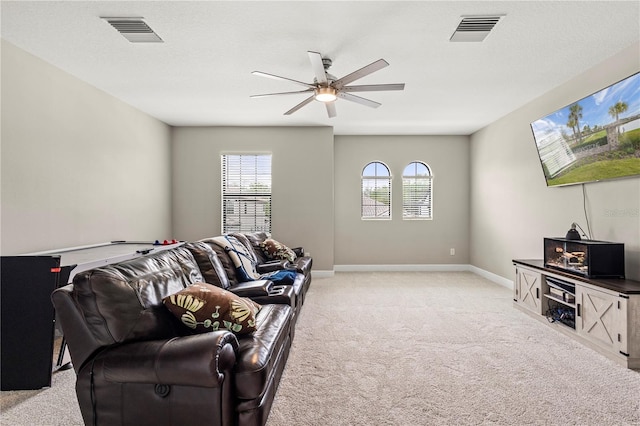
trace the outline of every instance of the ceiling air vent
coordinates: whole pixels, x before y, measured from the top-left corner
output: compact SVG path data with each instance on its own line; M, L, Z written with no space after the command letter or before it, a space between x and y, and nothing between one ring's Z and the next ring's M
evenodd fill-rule
M134 43L164 42L161 38L143 21L141 17L101 17L106 21L120 33L129 41Z
M494 15L492 16L463 16L461 21L450 39L451 42L480 42L484 40L495 26L505 15Z

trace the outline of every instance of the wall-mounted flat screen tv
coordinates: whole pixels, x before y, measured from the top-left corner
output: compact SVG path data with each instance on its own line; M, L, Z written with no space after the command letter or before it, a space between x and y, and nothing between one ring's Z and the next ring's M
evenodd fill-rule
M547 186L559 186L636 176L640 176L640 72L639 72L533 122L531 126Z

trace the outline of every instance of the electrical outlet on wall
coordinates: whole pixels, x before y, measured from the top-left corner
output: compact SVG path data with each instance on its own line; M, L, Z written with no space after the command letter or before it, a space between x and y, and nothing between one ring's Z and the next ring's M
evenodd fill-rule
M455 248L451 248L450 251L450 255L453 256L455 255Z

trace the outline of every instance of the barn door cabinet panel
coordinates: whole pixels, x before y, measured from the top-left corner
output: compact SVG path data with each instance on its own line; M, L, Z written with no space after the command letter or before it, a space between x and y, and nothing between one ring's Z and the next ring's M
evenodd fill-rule
M516 267L516 279L514 285L514 302L522 307L538 314L542 314L542 279L542 274L537 271L522 267Z
M514 286L514 306L560 331L570 337L629 368L640 369L640 282L626 279L590 279L586 277L580 277L545 267L543 260L513 260L516 271Z
M576 329L577 333L594 344L599 345L608 350L617 351L623 354L628 354L627 344L627 298L611 292L594 289L581 284L576 291L577 302Z

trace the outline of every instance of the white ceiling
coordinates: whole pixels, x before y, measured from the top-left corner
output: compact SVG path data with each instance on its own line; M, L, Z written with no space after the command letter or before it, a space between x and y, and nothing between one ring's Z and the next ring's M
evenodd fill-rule
M334 126L334 134L470 134L487 125L640 40L640 1L623 1L335 1L202 1L198 2L182 1L1 1L2 38L164 122L176 126ZM329 119L322 104L313 102L289 117L282 114L305 98L305 94L253 99L252 94L302 90L300 86L250 74L257 70L307 82L313 81L313 73L306 51L315 50L334 60L330 72L339 78L382 57L391 64L353 84L406 83L405 91L358 93L383 104L377 110L343 100L336 101L338 117ZM448 42L462 15L506 14L483 43ZM103 16L140 16L166 42L162 43L132 44L99 17Z

